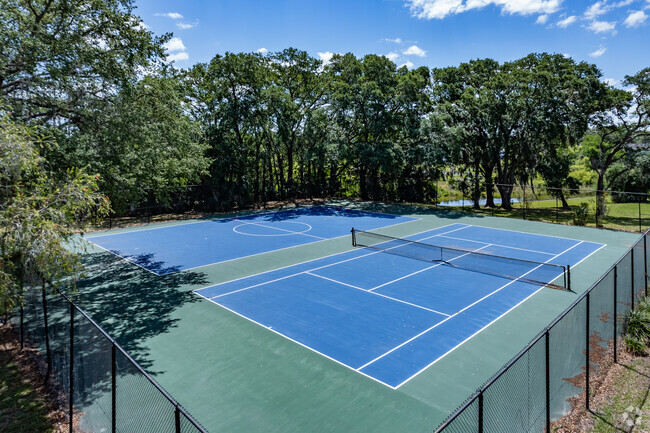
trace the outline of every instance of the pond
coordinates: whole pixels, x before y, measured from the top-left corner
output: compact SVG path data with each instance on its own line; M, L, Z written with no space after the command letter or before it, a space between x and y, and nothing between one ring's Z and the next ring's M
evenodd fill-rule
M437 204L440 206L472 206L474 201L470 200L463 199L463 200L444 201ZM501 198L494 198L495 205L501 205L502 201ZM485 199L479 199L479 205L484 206L488 200ZM517 198L511 198L510 203L517 203L521 201Z

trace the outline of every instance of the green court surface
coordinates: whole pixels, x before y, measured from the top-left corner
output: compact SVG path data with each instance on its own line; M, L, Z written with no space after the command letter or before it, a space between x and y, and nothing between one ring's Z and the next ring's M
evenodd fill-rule
M347 251L353 248L349 237L333 238L161 276L152 273L90 244L84 255L89 277L79 283L76 301L182 405L210 432L367 432L429 432L433 430L595 281L640 237L636 234L400 206L352 203L335 203L340 206L418 218L412 221L380 229L383 234L402 237L457 223L582 240L606 245L571 270L573 292L544 288L396 390L375 381L196 295L193 291L220 283ZM92 418L93 407L91 402L84 412ZM132 232L152 226L125 229ZM449 287L449 296L454 297L454 287ZM177 223L162 223L153 226L173 225Z

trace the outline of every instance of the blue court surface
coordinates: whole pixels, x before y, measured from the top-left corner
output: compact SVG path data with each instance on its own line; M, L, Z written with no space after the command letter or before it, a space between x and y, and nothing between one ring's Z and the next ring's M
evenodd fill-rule
M414 218L325 206L316 206L234 218L203 221L127 232L89 235L85 239L157 275L163 275L253 255L348 235L352 226L366 231L416 220Z
M241 316L343 365L392 388L399 387L538 291L550 289L516 279L467 270L438 262L429 262L365 248L357 248L350 251L197 290L197 294ZM530 234L463 224L453 224L411 236L406 239L466 250L545 263L574 266L605 245L570 239ZM546 282L560 281L561 275L532 263L524 268L504 261L503 268L494 272ZM472 266L472 254L456 256L453 260L459 265Z

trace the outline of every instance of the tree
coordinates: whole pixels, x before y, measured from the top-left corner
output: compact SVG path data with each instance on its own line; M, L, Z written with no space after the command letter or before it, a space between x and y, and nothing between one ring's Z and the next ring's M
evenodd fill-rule
M0 0L0 53L0 97L13 108L13 116L23 120L81 129L93 123L94 113L104 108L121 87L130 82L134 82L142 71L160 60L164 54L163 44L172 36L168 34L156 37L142 25L141 19L132 14L132 0L107 0L97 1L75 0Z
M51 168L39 154L39 148L49 144L33 134L32 130L12 122L4 115L0 121L0 303L8 310L23 303L23 285L44 282L55 283L62 278L79 276L83 268L78 255L69 246L82 241L74 234L88 223L107 214L109 207L108 199L97 192L97 177L87 174L84 170L70 169L64 178L56 179L51 175Z
M650 148L648 140L650 136L650 68L646 68L632 76L626 76L621 85L631 87L630 92L612 88L603 97L603 105L607 108L597 112L591 117L592 129L582 142L582 151L589 159L591 167L597 174L596 226L602 226L602 220L606 208L604 193L623 171L614 173L609 170L612 165L629 155Z

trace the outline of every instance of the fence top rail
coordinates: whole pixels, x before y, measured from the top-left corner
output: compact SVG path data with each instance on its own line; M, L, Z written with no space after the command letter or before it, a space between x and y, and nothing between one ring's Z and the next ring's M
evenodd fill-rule
M452 422L488 388L504 374L552 329L561 320L565 317L597 286L620 264L627 255L642 243L650 233L649 228L622 256L583 293L555 319L546 327L523 349L496 373L483 385L472 396L447 418L445 422L438 427L435 431L437 433L442 431Z
M114 339L100 326L82 309L77 305L67 296L59 290L56 291L68 302L106 338L136 369L177 409L185 416L190 423L202 433L208 433L182 406L139 365Z
M550 190L559 191L566 191L570 192L574 191L578 193L583 192L596 192L620 194L637 195L639 196L650 197L650 193L636 192L627 191L607 190L602 190L590 188L562 188L540 185L535 188ZM491 186L501 186L512 187L523 186L520 184L514 184L492 183L486 183L486 185Z

